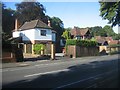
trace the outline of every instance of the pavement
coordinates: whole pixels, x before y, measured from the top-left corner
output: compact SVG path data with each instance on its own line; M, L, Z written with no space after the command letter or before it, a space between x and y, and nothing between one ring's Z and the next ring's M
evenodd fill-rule
M20 67L24 67L32 65L38 64L51 63L51 61L54 62L58 61L57 62L62 60L69 59L68 57L63 57L63 54L61 53L56 53L55 57L56 55L56 59L55 60L51 60L50 57L40 57L37 55L24 54L24 61L22 62L18 62L4 63L0 63L0 69L9 68Z
M62 54L57 54L56 56L56 60L45 59L43 58L44 59L38 58L34 57L36 58L26 58L28 59L25 58L26 61L22 62L16 62L8 63L4 63L0 64L0 69L9 68L22 67L30 66L33 65L40 64L53 63L65 61L75 60L73 59L75 58L63 57ZM80 60L84 59L83 60L87 58L95 58L94 59L100 56L90 56L86 57L80 57L75 59L82 59ZM104 55L107 56L109 55ZM88 59L90 60L92 59ZM59 57L59 55L60 55L60 56Z

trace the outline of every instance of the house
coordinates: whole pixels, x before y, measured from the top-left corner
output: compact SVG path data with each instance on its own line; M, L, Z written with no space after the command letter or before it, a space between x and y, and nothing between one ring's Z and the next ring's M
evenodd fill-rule
M99 46L104 46L108 45L109 38L107 37L95 36L95 38Z
M95 36L96 41L98 42L99 48L99 52L103 54L104 52L104 54L107 53L111 52L112 51L117 51L118 53L118 48L120 47L114 46L116 47L111 47L111 46L120 44L119 40L113 40L112 37L107 37Z
M109 41L109 45L115 45L120 44L119 40L111 40L113 41Z
M86 39L90 39L91 38L89 29L87 28L83 28L75 27L71 30L70 34L71 32L71 37L77 39L82 39L82 40Z
M119 40L113 40L113 38L111 37L107 37L95 36L95 38L99 45L115 45L119 44Z
M56 33L53 29L52 31L52 27L50 25L50 21L48 21L48 25L41 21L42 20L36 19L38 20L32 20L29 22L25 22L21 27L17 28L18 27L17 20L16 21L15 26L15 30L13 32L13 36L14 38L19 37L22 39L22 43L24 44L24 50L25 54L26 52L30 52L30 53L34 54L33 45L35 44L39 44L43 43L41 44L55 43L56 37Z

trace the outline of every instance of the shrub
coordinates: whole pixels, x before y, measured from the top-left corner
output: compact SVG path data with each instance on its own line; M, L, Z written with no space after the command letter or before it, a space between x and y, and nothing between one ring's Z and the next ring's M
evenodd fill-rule
M96 41L86 40L79 40L69 39L66 41L66 45L71 45L82 46L89 47L93 46L97 46L97 42Z
M36 54L40 54L41 50L44 50L45 48L46 47L42 44L35 44L34 47L34 49L33 49L35 53Z

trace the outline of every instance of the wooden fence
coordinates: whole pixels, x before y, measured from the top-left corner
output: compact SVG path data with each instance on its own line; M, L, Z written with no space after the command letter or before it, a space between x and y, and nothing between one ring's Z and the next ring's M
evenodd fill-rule
M73 58L85 56L95 56L99 54L99 47L83 47L72 45L68 45L66 50L66 54L71 57Z

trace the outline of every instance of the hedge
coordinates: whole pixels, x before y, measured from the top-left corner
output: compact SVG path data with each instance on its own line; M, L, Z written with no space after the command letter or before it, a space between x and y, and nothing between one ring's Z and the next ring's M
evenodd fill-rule
M120 47L120 44L112 44L114 45L110 45L107 47Z
M77 40L73 39L69 39L67 40L66 41L66 45L70 45L83 46L89 47L92 46L97 46L97 42L96 41L88 40Z

